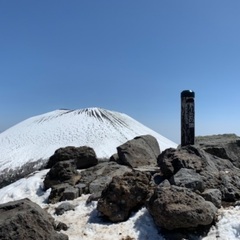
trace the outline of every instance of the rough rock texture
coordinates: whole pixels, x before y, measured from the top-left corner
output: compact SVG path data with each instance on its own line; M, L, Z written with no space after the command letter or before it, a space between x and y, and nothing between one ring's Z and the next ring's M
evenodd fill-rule
M76 168L75 162L72 160L68 160L70 161L65 161L57 162L50 170L47 174L44 180L44 189L47 190L47 189L59 184L64 183L68 183L68 184L73 186L79 181L80 177L80 176Z
M173 185L179 186L181 187L185 187L192 190L193 191L198 191L202 192L204 188L204 184L201 175L196 172L192 169L182 168L170 179L170 183Z
M119 162L119 158L117 153L113 154L110 158L109 161L118 162Z
M198 145L207 152L220 158L228 159L232 162L234 166L240 168L240 137L234 134L221 134L223 135L218 135L206 136L196 137L195 142L196 145Z
M44 182L45 190L52 187L48 200L49 203L55 203L61 201L68 200L72 200L79 197L83 194L94 194L94 197L91 199L96 199L98 195L100 197L102 191L111 180L113 176L120 176L127 172L132 171L131 167L120 165L114 162L103 162L93 167L82 170L79 173L76 169L76 166L72 160L67 161L62 161L55 164L50 170L46 176Z
M61 215L65 213L67 211L74 210L75 208L75 206L68 202L63 202L65 203L61 203L55 210L55 214L57 215Z
M59 149L55 151L54 155L51 156L46 167L46 168L50 168L55 164L60 161L70 160L74 160L75 163L78 169L82 169L90 167L96 165L98 162L95 151L90 147L85 146L77 147L68 146L68 147L63 148L59 148Z
M202 149L196 146L187 146L177 149L173 149L171 148L164 151L158 158L158 165L161 169L162 172L165 179L169 179L175 175L181 168L184 168L193 170L200 175L203 182L203 191L206 189L219 189L222 194L222 201L235 201L240 199L240 173L239 169L235 167L229 160L225 159L219 158L206 152ZM194 180L196 174L192 175Z
M124 173L132 171L132 169L126 166L120 165L114 162L103 162L95 166L82 171L81 172L80 174L81 178L79 182L80 184L84 184L86 187L86 193L97 194L97 193L101 193L104 188L111 182L113 176L122 176Z
M68 200L72 200L81 196L80 193L79 189L76 187L70 186L69 184L65 183L56 185L53 186L48 199L48 203L54 204L55 203L62 201Z
M181 168L186 168L194 170L198 173L201 172L201 171L204 166L204 162L201 160L203 153L199 153L199 150L192 146L187 146L187 147L176 149L171 148L167 149L161 153L158 157L157 162L158 160L158 165L160 168L165 177L169 178L170 177L177 173Z
M54 219L44 210L39 206L28 199L24 199L0 205L0 240L24 240L28 239L47 240L67 240L69 237L61 233L56 232L54 228Z
M201 192L201 196L207 201L208 201L212 202L217 208L219 208L221 207L222 199L222 195L220 190L218 189L206 189L202 194Z
M117 148L118 156L118 160L115 155L111 160L117 159L117 162L120 164L126 165L131 167L134 168L142 166L147 166L149 165L156 166L157 158L160 153L160 150L159 145L157 141L153 136L149 135L145 135L134 138L134 139L129 141L118 147Z
M101 213L106 217L113 222L117 222L127 220L131 212L138 209L143 206L148 196L149 192L149 185L151 176L149 174L137 171L132 171L134 172L129 172L120 177L113 177L111 182L103 191L101 197L98 202L97 209Z
M152 216L156 225L162 228L169 230L179 229L184 228L196 228L203 225L203 226L210 225L213 221L217 212L217 208L210 202L204 200L204 198L197 194L186 188L174 186L168 187L158 187L154 193L151 197L147 202L147 208Z

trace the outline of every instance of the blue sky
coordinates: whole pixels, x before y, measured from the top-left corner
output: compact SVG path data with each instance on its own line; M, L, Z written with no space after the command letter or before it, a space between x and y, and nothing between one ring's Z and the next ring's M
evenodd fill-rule
M1 116L0 127L1 131L29 117L61 108L78 109L88 107L99 107L125 113L168 138L178 143L180 142L180 94L182 90L191 89L195 91L196 127L196 135L235 133L239 135L240 71L240 0L234 0L153 0L149 1L137 0L43 0L39 1L29 0L0 0L0 71L1 87L0 104Z

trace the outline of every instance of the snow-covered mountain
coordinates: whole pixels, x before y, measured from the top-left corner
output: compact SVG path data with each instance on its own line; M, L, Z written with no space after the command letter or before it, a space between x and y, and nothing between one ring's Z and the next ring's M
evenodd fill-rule
M99 158L109 157L116 152L116 147L129 140L139 135L150 134L154 136L159 143L161 151L170 147L177 147L177 144L164 137L125 114L111 111L99 108L87 108L78 110L58 110L32 117L8 129L0 134L0 172L7 172L11 169L20 171L21 166L28 164L38 164L43 160L48 159L54 152L57 148L68 146L81 146L86 145L93 148Z

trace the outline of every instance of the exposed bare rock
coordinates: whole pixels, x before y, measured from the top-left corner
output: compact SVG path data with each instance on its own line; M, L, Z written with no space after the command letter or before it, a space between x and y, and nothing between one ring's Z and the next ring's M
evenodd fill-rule
M74 210L75 208L75 206L68 202L64 202L60 204L55 210L55 214L57 215L61 215L65 213L67 211Z
M195 178L196 173L200 175L203 182L203 187L202 192L206 189L219 189L221 192L223 201L235 201L240 199L240 173L239 169L232 164L230 160L220 158L206 152L202 149L196 146L187 146L182 148L176 149L168 149L158 156L158 164L165 178L168 179L174 178L174 176L180 169L184 168L193 170L195 172L190 178L189 176L189 181Z
M175 149L171 148L167 149L161 153L158 157L157 162L158 160L158 165L160 168L162 172L167 178L172 176L178 172L181 168L186 168L196 170L194 171L199 172L203 169L205 162L201 160L204 153L202 150L197 149L193 146L189 146L178 149Z
M156 188L155 192L147 202L147 207L155 222L157 226L169 230L179 229L196 228L202 226L210 225L213 221L216 215L217 209L212 203L207 201L201 196L186 188L178 187L173 185L169 187L160 187Z
M80 172L77 171L76 166L73 160L67 161L62 161L55 164L50 170L46 176L44 181L44 185L45 189L52 188L48 199L49 203L55 203L61 201L68 200L72 200L78 197L82 194L93 194L95 200L96 196L100 196L102 191L112 179L113 176L120 176L127 172L132 171L131 167L120 165L114 162L104 162L100 163L96 166L85 169Z
M79 181L80 177L80 176L76 168L75 162L72 160L68 160L70 161L61 161L56 163L50 170L47 174L44 180L44 186L45 190L59 184L66 183L73 186Z
M119 158L117 153L113 154L110 158L109 161L118 162L119 162Z
M129 141L118 147L117 146L118 158L115 156L112 157L112 160L116 159L119 164L121 164L129 166L133 168L144 166L150 166L148 165L156 166L157 164L157 158L160 153L160 150L159 145L157 141L153 136L149 135L144 135L142 136L136 137L133 139Z
M121 177L114 177L110 183L103 191L101 197L98 202L97 209L101 213L106 217L113 222L118 222L122 221L127 220L131 212L138 209L143 206L148 196L149 192L150 176L149 174L137 171L126 173Z
M102 192L102 191L111 181L114 175L115 176L121 176L125 173L133 170L131 168L126 166L120 165L114 162L104 162L92 167L81 171L80 176L81 177L79 183L81 184L85 184L86 186L86 191L87 193L96 194Z
M201 192L201 196L207 201L208 201L212 202L217 208L219 208L221 207L222 199L222 194L220 190L218 189L206 189L202 194Z
M96 165L98 162L95 151L90 147L85 146L77 147L67 146L69 147L59 148L59 149L55 151L54 155L51 156L46 167L51 168L55 164L60 161L73 160L74 160L75 163L77 167L77 169L83 169Z
M68 236L64 234L56 232L54 226L55 226L54 221L50 214L49 214L39 206L27 199L20 200L3 204L0 205L0 240L24 240L28 239L47 240L67 240Z
M240 168L240 137L234 134L221 134L217 135L205 136L196 137L195 142L196 145L198 145L207 152L220 158L222 158L230 160L233 164L235 166L239 168Z
M64 197L63 198L66 189L68 189L70 185L66 183L61 184L55 185L54 185L51 190L48 200L48 202L53 204L58 202L61 201L66 200L66 196Z
M192 169L182 168L170 179L170 183L177 186L184 187L191 189L193 191L198 191L202 192L204 188L204 185L203 180L200 174L199 174L194 170Z

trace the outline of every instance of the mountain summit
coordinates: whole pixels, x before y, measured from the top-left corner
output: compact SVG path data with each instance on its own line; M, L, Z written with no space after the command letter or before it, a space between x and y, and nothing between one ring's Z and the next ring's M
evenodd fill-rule
M133 138L140 135L149 134L156 138L160 146L161 151L172 146L174 149L178 145L147 127L125 114L98 108L87 108L76 110L57 110L29 118L10 128L0 134L0 173L7 172L18 169L27 164L35 165L39 165L41 161L46 161L58 148L68 146L81 146L85 145L93 148L99 158L109 157L116 152L116 147Z

